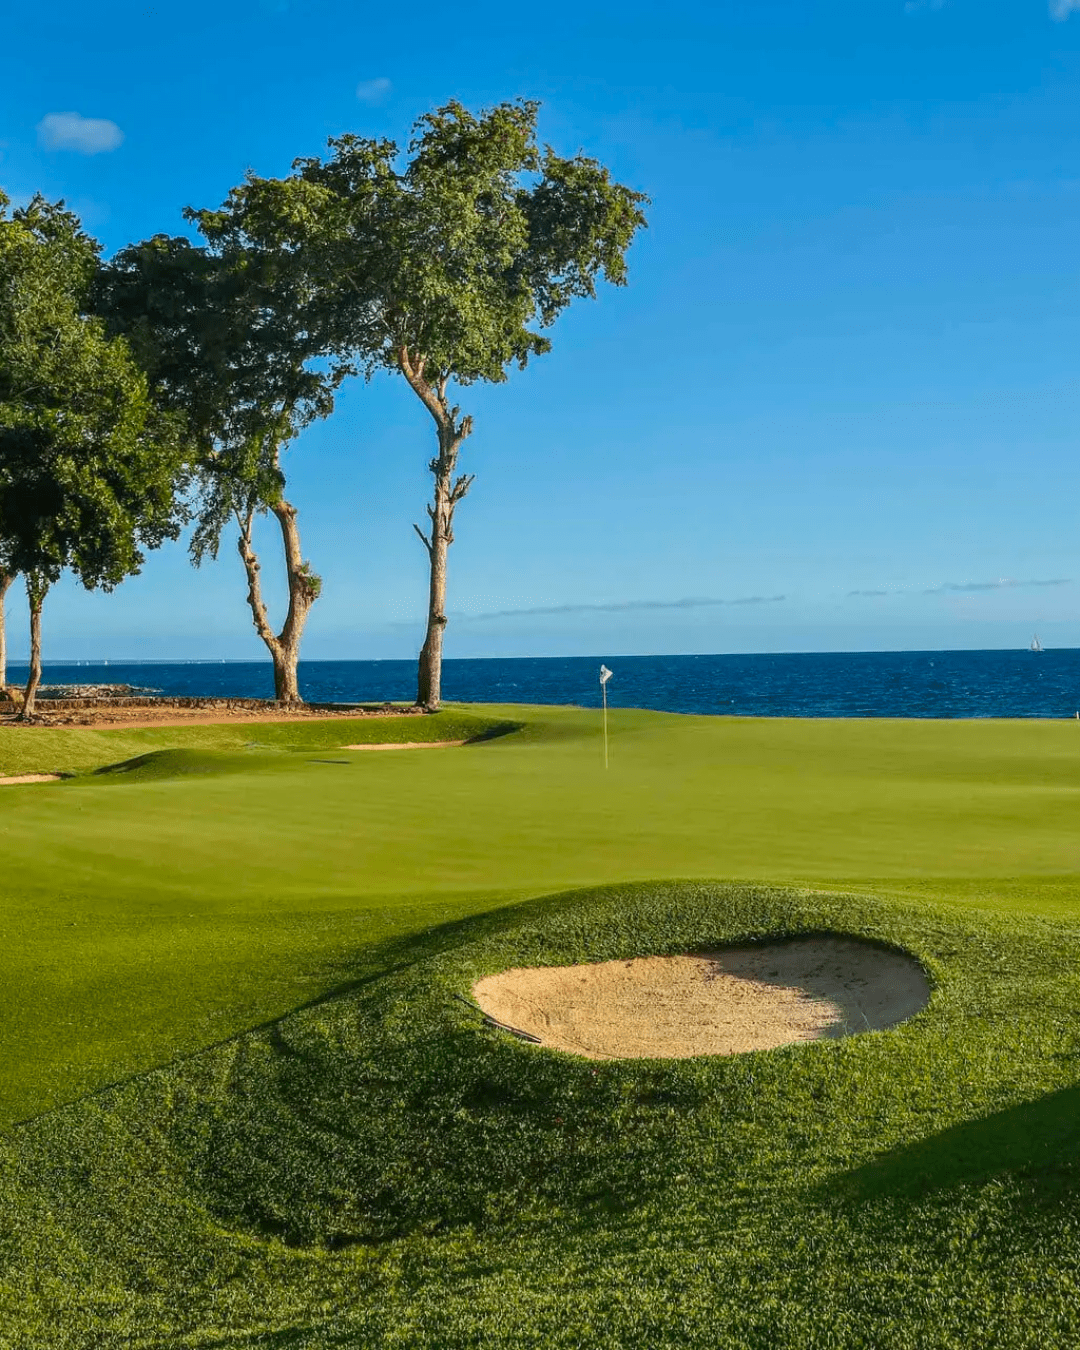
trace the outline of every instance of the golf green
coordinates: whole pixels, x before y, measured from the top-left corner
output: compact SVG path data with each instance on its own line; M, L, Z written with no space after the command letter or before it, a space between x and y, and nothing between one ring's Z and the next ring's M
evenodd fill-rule
M0 1108L10 1129L2 1157L6 1319L10 1345L313 1346L418 1345L1017 1346L1080 1343L1077 1096L1080 1091L1080 728L1075 723L720 720L628 711L612 715L611 767L604 771L596 714L576 709L473 707L423 721L432 740L490 736L460 748L371 754L338 748L360 740L416 740L417 719L120 731L0 730L0 773L73 772L66 782L0 789L0 873L6 976L0 995ZM507 967L672 952L750 938L832 931L889 942L921 958L936 988L927 1012L893 1031L739 1057L593 1064L522 1044L486 1027L458 999L476 975Z

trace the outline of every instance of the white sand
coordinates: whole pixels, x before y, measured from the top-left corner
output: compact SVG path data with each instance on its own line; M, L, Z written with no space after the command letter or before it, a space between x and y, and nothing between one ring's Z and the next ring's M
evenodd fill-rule
M575 966L508 970L479 980L472 991L479 1006L496 1021L534 1035L544 1045L596 1059L631 1057L686 1057L704 1054L732 1054L892 1027L926 1007L931 990L920 964L909 956L851 939L816 938L738 948L703 954L648 957Z
M440 748L461 746L467 743L463 740L453 740L449 741L423 742L404 742L352 744L339 747L344 750L401 750L427 748Z

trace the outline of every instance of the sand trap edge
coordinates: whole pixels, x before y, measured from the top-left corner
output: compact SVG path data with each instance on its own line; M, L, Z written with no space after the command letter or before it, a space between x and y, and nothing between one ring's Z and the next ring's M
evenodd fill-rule
M14 786L26 784L62 781L64 775L58 774L27 774L29 775L0 776L0 786Z

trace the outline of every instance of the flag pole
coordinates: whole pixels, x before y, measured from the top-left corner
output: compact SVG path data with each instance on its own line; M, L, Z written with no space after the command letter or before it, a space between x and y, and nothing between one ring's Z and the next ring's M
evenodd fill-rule
M604 767L608 768L609 761L608 754L608 729L606 684L613 674L603 663L600 668L600 684L602 693L603 713Z
M606 686L606 682L601 684L603 700L603 723L604 745L604 761L605 769L609 768L608 753L608 736L607 713Z

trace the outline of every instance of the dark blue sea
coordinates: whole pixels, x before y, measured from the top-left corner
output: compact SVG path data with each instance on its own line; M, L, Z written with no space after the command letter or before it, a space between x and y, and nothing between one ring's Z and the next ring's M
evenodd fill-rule
M602 660L615 672L608 686L610 706L644 708L683 713L791 717L1011 718L1068 718L1080 710L1080 649L1056 649L1037 654L1024 650L933 652L538 658L449 660L444 663L443 694L450 701L600 705L599 668ZM273 697L270 663L225 662L149 663L46 664L44 674L48 683L127 683L169 695ZM372 702L411 700L416 694L416 666L414 661L302 661L299 680L305 698L319 702ZM9 680L25 679L25 667L10 664Z

